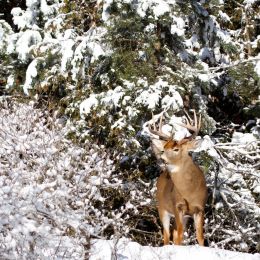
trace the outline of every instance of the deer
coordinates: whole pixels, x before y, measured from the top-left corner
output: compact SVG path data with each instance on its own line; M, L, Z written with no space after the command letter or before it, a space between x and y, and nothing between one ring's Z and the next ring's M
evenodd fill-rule
M153 117L153 125L149 123L148 128L149 133L158 138L152 138L152 149L158 159L163 160L165 166L157 180L157 191L156 195L158 203L158 209L159 217L163 227L163 240L165 246L170 243L170 221L171 217L175 217L175 226L173 230L173 244L180 245L183 243L184 231L186 223L186 215L193 217L196 231L196 238L200 246L204 246L204 235L203 231L204 221L204 210L207 197L207 190L205 178L203 171L194 162L190 153L200 146L201 140L195 139L199 132L201 124L201 114L198 119L194 110L194 120L186 113L185 119L186 123L177 123L192 133L190 137L186 137L178 141L174 140L173 135L165 134L162 130L163 111L160 118L159 127L157 128Z

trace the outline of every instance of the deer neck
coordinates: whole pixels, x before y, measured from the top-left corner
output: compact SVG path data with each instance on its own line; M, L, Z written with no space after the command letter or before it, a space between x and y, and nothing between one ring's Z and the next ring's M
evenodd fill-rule
M170 163L166 165L167 169L170 174L184 174L189 172L188 168L189 169L193 168L195 165L191 157L189 155L181 160L174 160Z

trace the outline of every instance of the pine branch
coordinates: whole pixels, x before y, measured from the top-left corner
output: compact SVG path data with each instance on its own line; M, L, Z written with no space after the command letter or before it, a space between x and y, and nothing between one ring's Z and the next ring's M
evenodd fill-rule
M251 160L256 160L259 158L260 150L260 149L257 148L260 143L260 141L256 141L258 140L246 144L230 143L223 143L215 144L214 147L220 154L222 149L222 151L232 151L242 155ZM256 167L255 165L252 167ZM254 155L256 156L251 156Z
M237 61L236 61L233 63L229 65L223 65L223 66L221 65L217 67L211 67L210 66L209 71L213 73L218 72L218 71L227 69L238 66L241 64L243 64L249 62L259 61L260 60L260 56L258 56L256 57L250 58L245 60ZM204 72L204 73L207 71L203 70L194 70L194 72L199 73Z

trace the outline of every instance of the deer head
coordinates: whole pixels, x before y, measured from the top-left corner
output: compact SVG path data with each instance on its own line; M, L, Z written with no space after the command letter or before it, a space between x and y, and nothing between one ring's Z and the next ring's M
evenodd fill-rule
M201 143L201 140L195 140L196 136L197 136L200 129L201 123L201 115L198 120L194 110L194 120L192 120L190 116L186 113L185 119L186 123L175 123L183 127L184 127L192 132L191 136L184 138L181 140L174 140L173 133L168 134L163 133L162 129L163 113L161 115L159 123L158 130L153 119L153 125L149 125L149 132L158 137L158 139L152 138L152 147L155 154L157 158L163 159L166 164L175 163L175 165L179 161L185 160L189 155L189 153L199 147Z

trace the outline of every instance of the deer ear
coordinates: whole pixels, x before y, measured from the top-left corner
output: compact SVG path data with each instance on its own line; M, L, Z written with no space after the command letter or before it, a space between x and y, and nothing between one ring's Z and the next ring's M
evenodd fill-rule
M173 140L170 140L166 142L164 146L164 149L172 149L177 143L177 142Z
M199 139L197 140L193 140L189 142L189 144L188 148L191 152L192 151L200 147L203 141L203 139Z
M195 149L199 148L201 145L203 141L203 139L199 139L194 141L194 145Z
M178 142L179 145L181 145L188 142L189 141L191 141L189 139L185 138L179 141Z

